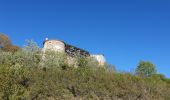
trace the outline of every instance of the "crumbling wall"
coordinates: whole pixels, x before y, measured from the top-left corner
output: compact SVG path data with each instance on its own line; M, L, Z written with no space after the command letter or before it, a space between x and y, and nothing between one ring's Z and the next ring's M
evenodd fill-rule
M95 54L91 55L90 56L97 60L97 62L100 63L98 64L103 66L104 64L105 66L106 60L103 54L93 55Z
M57 52L66 53L68 62L68 64L72 64L71 65L75 63L76 63L75 58L73 58L78 56L81 57L93 57L99 64L100 65L102 66L105 65L106 61L104 55L101 54L95 55L92 54L92 55L87 51L84 50L71 45L67 44L62 41L58 40L47 40L44 42L44 46L42 50L43 52L43 56L47 50L55 51Z

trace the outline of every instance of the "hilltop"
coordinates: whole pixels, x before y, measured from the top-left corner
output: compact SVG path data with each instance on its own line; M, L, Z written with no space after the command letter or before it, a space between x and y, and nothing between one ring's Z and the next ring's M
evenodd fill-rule
M170 80L163 75L157 73L155 65L150 62L143 61L139 63L136 69L135 73L128 73L118 72L112 65L106 64L102 67L94 60L84 57L76 57L77 65L79 67L75 67L67 63L65 54L58 52L52 52L54 51L47 52L46 60L42 60L42 53L39 47L33 41L29 41L27 45L23 48L20 48L13 50L9 47L11 49L4 49L5 45L1 45L0 56L0 99L5 100L170 100ZM11 42L11 46L13 46Z

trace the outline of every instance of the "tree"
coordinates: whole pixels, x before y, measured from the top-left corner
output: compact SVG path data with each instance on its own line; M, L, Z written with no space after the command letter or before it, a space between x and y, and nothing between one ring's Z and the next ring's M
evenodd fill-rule
M4 51L11 52L15 52L19 50L19 47L14 45L12 45L11 41L8 36L4 35L5 34L0 33L0 48Z
M7 45L11 45L11 42L9 38L7 38L9 37L1 33L0 34L0 47L2 48Z
M136 69L136 74L141 76L148 77L153 76L151 75L156 74L156 66L150 62L141 61L141 63L140 61Z
M32 40L26 40L27 44L27 45L24 46L23 50L29 52L35 53L40 52L40 48L38 47L37 43Z
M19 50L20 48L18 46L10 45L4 45L6 46L2 47L2 50L8 52L15 52Z

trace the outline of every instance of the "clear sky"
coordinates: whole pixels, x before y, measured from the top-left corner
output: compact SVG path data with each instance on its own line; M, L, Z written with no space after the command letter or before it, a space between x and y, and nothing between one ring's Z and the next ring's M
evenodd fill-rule
M107 61L111 64L115 65L117 70L122 71L128 71L133 72L137 65L139 61L143 60L153 62L157 67L158 72L164 74L168 77L170 77L170 0L0 0L0 32L4 33L9 36L15 45L24 46L25 44L25 39L33 39L41 48L43 40L47 37L50 39L58 39L63 40L68 43L87 50L92 53L103 53L106 57Z

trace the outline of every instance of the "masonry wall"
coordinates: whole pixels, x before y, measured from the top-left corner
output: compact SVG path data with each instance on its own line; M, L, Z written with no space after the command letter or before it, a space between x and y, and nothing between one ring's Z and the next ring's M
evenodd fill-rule
M68 55L67 59L69 64L74 64L75 60L74 58L75 56L86 57L93 57L99 64L100 65L104 65L106 62L105 58L102 54L94 55L90 55L90 53L86 51L76 47L66 44L64 42L57 40L46 40L44 43L43 51L44 55L46 51L49 50L55 51L63 53L66 53Z
M44 45L44 49L43 47L44 51L49 50L60 52L63 52L64 54L65 50L65 44L62 42L58 40L49 40L45 41Z

